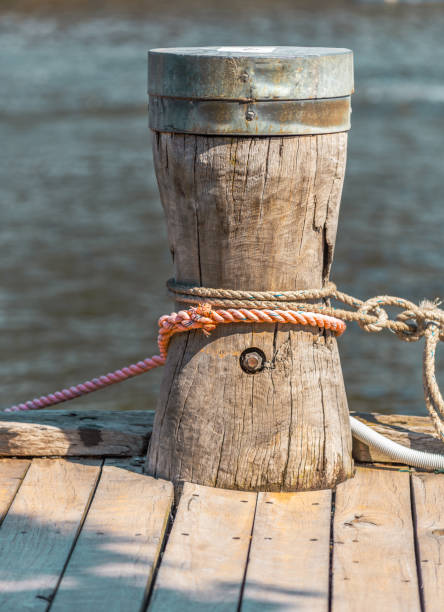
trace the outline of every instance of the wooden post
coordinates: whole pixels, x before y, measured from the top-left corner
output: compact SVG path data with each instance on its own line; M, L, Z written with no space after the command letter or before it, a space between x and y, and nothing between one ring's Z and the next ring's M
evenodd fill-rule
M344 49L262 48L161 49L150 52L150 126L154 130L153 147L156 173L167 222L176 280L201 286L253 290L290 290L320 288L328 281L333 255L345 165L351 94L353 86L352 52ZM176 335L171 341L145 471L179 485L184 481L231 489L285 491L329 488L352 476L351 439L347 404L336 339L324 330L284 324L233 324L220 327L207 338L199 330ZM265 355L264 368L249 374L240 364L245 350L256 349L258 361Z

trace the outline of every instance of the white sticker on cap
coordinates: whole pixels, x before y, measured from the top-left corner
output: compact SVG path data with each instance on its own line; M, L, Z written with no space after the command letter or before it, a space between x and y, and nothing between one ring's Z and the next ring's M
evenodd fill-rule
M277 47L221 47L217 49L220 52L225 52L258 53L272 53Z

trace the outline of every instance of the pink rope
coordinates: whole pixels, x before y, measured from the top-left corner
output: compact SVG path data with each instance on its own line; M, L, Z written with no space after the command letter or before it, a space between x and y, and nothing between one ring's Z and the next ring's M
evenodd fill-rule
M155 355L151 357L80 384L6 408L3 412L14 412L41 409L91 393L98 390L134 377L163 365L166 360L169 343L172 336L176 333L200 329L208 336L219 324L238 323L289 323L316 326L322 328L329 329L337 336L341 335L346 329L345 323L341 320L334 317L317 313L290 310L252 309L238 309L212 310L211 305L206 303L195 307L160 317L158 323L159 327L158 344L160 355Z
M149 371L164 364L166 360L158 355L146 359L101 376L62 390L46 395L6 408L3 412L12 412L41 409L88 394L101 389L134 377Z

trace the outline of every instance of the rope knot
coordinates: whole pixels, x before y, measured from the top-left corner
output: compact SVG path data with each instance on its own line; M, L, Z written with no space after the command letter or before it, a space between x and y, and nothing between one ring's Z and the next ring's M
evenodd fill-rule
M198 305L198 306L189 308L190 318L201 326L201 330L207 338L215 328L216 326L214 322L211 317L212 311L212 305L206 302Z
M420 301L419 307L413 304L397 316L396 320L408 325L411 330L395 330L398 337L405 341L417 341L422 337L429 334L433 334L437 333L438 337L444 338L444 313L438 306L442 303L437 299L433 301L427 300Z
M389 319L387 312L381 307L382 300L377 295L377 297L369 299L361 304L358 308L358 313L360 316L360 320L358 320L358 324L364 331L379 333L387 326L387 322Z
M207 302L203 303L198 305L198 306L190 308L191 314L191 318L195 319L193 320L198 320L202 317L206 317L206 318L210 317L212 310L212 305Z

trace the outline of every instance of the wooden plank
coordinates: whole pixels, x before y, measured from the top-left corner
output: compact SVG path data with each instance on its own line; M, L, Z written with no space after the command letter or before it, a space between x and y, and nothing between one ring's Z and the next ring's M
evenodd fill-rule
M352 413L351 414L364 423L374 429L379 433L400 444L409 448L424 451L443 454L443 449L442 443L437 433L430 418L426 417L406 415L384 415L376 413ZM394 461L374 449L353 438L353 456L355 460L362 462L375 462L394 463Z
M127 610L136 612L140 610L151 581L162 543L174 495L172 483L154 479L140 473L141 469L131 465L129 461L108 460L103 469L100 481L81 533L51 608L52 612L77 612L80 608L83 612L103 610L107 612L117 612Z
M257 612L273 610L293 610L315 612L328 610L331 504L331 490L294 493L259 493L250 554L242 603L242 612Z
M418 546L418 558L422 577L424 602L426 612L442 612L444 604L444 509L443 505L444 493L444 474L413 473L412 480L415 510L415 517Z
M409 474L395 469L358 468L355 478L340 485L337 489L334 522L333 585L332 611L387 611L420 612L420 606L411 511Z
M121 411L43 410L19 413L0 413L0 457L75 456L136 456L145 454L152 429L155 411ZM439 439L429 418L405 415L391 415L352 413L356 417L387 437L408 447L431 452L442 453L442 443ZM382 462L389 463L393 461L360 442L353 440L353 453L355 460L363 462Z
M6 459L0 459L0 524L6 514L20 486L30 464L30 460Z
M256 501L256 494L210 488L193 484L185 483L176 518L160 567L149 608L150 612L168 612L175 610L194 612L198 609L216 609L220 612L237 611L247 559Z
M32 463L0 529L0 611L5 612L15 612L26 609L45 610L53 594L97 481L101 469L97 460L69 461L61 459L35 459Z
M151 433L154 416L154 411L117 411L47 410L16 413L0 413L0 456L26 456L30 457L49 456L135 456L145 454Z

